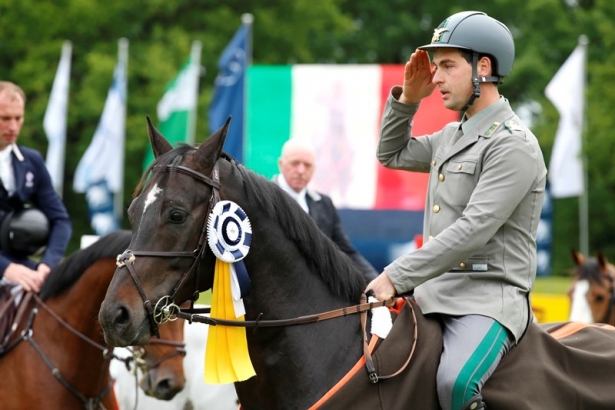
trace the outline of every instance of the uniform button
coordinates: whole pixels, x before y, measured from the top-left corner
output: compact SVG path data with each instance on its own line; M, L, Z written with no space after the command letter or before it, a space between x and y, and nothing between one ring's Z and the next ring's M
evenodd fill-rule
M428 238L429 242L430 241L434 239L434 237L430 235Z
M434 213L438 213L440 210L440 209L439 205L434 205L433 210Z
M444 181L445 180L445 176L443 174L439 174L438 180L439 179L440 181Z
M457 168L459 170L463 169L462 168L462 166L460 163Z
M435 159L434 161L432 161L431 165L435 167L436 165Z
M462 269L466 267L466 264L462 262L459 266L461 267L459 268L463 268Z

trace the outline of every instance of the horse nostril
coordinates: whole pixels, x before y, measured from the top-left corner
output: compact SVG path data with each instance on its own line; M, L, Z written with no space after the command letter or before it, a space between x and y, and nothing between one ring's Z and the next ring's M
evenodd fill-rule
M160 400L170 400L178 393L182 390L182 387L177 386L173 383L172 379L164 379L157 383L154 390L156 398Z
M125 329L130 325L131 319L130 311L122 304L118 304L115 306L110 306L106 308L101 309L99 316L99 319L104 328L112 328L117 330L121 330Z
M126 307L124 306L119 306L117 310L117 313L115 317L115 323L120 326L125 325L130 322L130 313Z

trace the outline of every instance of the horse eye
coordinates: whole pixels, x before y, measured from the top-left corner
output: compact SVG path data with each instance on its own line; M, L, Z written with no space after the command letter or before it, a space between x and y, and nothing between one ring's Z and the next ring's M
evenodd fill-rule
M603 302L605 299L606 298L602 295L597 295L595 298L596 302L599 303Z
M180 223L185 221L187 216L184 212L176 211L172 211L170 215L170 221L174 223Z

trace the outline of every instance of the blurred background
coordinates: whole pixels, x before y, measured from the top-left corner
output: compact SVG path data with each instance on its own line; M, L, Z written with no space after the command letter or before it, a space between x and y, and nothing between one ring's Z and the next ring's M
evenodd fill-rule
M331 158L318 165L323 172L339 176L335 185L325 177L314 179L320 189L333 196L351 240L379 270L397 253L414 245L421 228L424 180L382 175L375 158L381 102L390 85L400 83L402 66L416 47L430 42L434 28L449 15L464 10L481 10L508 25L516 41L516 59L512 72L500 89L537 136L549 166L561 116L544 91L582 40L587 39L577 77L563 78L556 89L568 97L582 122L578 135L585 164L587 182L570 195L548 199L541 234L542 266L540 276L563 277L572 268L571 247L592 254L597 248L615 259L615 170L613 166L615 138L615 25L615 2L608 0L499 0L495 1L401 0L226 0L136 0L132 1L62 0L47 2L28 0L0 0L0 79L17 83L27 92L26 121L18 143L35 148L49 158L52 135L43 126L46 111L53 109L50 97L64 44L70 45L65 134L58 187L70 213L74 230L68 253L79 248L81 237L104 229L131 228L124 216L149 154L145 115L164 130L170 97L190 66L196 75L184 103L194 98L194 116L187 121L186 142L202 143L228 111L236 109L231 129L239 133L234 147L226 147L246 165L269 178L273 173L280 147L285 140L306 130L334 151ZM87 191L93 185L111 191L114 222L96 222L96 205L104 204L100 190ZM422 112L420 121L429 124L459 118L437 105ZM111 170L116 162L122 167L114 182L93 179L88 167ZM348 122L320 127L335 110L343 110ZM103 116L106 102L112 105L114 90L120 93L114 110ZM351 182L366 187L364 196L346 188ZM394 181L397 191L379 191L384 181ZM292 95L302 90L313 96L309 102ZM119 125L105 145L105 130ZM315 112L313 117L300 118L299 112ZM224 93L239 80L243 87ZM83 161L84 172L77 176L77 167ZM360 119L360 127L349 127ZM60 121L62 110L53 118Z

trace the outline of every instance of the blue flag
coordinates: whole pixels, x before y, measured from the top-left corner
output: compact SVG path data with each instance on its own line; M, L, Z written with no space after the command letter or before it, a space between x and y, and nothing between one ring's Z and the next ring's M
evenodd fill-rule
M238 161L243 164L244 128L244 101L245 75L249 60L248 50L251 21L242 24L224 51L218 62L219 73L216 79L213 99L208 114L210 133L214 132L223 126L228 116L232 115L232 122L225 143L224 150Z

